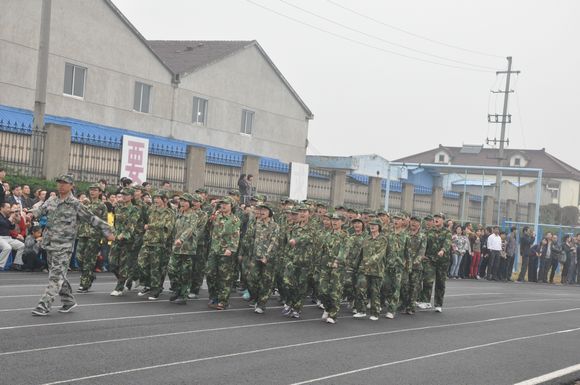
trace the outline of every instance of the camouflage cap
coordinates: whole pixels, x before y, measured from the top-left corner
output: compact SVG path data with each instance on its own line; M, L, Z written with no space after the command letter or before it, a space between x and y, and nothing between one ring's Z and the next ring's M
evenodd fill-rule
M262 204L258 204L256 207L261 209L265 209L269 210L272 215L274 212L273 208L268 204L266 203L260 203Z
M207 194L208 192L209 191L205 188L199 188L197 189L193 192L198 193L203 193Z
M339 211L340 210L346 210L346 207L342 205L337 205L339 206L335 206L335 210Z
M204 201L204 199L200 194L196 193L195 192L192 196L192 202L200 202L200 203Z
M445 215L442 213L435 213L437 214L433 214L433 218L434 218L438 217L443 219L444 221L445 219Z
M256 201L260 201L265 202L267 201L267 197L263 194L256 194L252 196L252 199L256 199Z
M380 220L376 219L374 220L372 220L367 224L372 225L376 225L380 227L382 229L383 224Z
M228 195L233 196L240 196L240 194L239 190L238 190L233 189L228 191Z
M193 196L191 194L187 193L183 193L179 198L180 200L184 200L190 202L188 203L192 203L193 199Z
M59 175L56 179L55 178L56 182L62 182L70 184L73 184L74 182L73 176L70 174L61 174L63 175Z
M410 218L411 221L415 221L420 222L422 221L420 217L416 215L412 215Z
M433 216L429 214L430 215L426 215L423 219L423 220L428 221L429 221L433 220Z
M133 195L135 190L133 188L127 187L122 189L121 188L120 194L125 195Z
M157 190L150 194L152 198L156 197L167 198L167 192L165 190L161 189Z
M399 214L403 215L404 218L410 217L410 215L407 211L403 210L399 212L401 213Z
M293 202L290 198L286 197L285 198L281 198L280 201L280 203L285 203L283 204L289 203L293 203Z
M306 204L302 203L298 205L297 205L296 209L300 211L308 211L309 209L309 208Z
M387 211L383 210L379 210L377 213L378 217L379 216L385 215L389 217L391 216Z
M333 214L331 214L330 217L331 220L339 220L343 221L343 219L342 215L335 213Z
M224 203L232 205L232 206L235 205L235 201L229 196L225 196L218 201L220 203Z
M316 207L328 208L327 207L327 205L326 204L322 202L318 202L317 204L316 202Z
M398 212L392 215L393 220L394 219L404 219L405 217L405 216L402 212Z
M94 183L89 186L89 190L94 189L99 189L97 190L102 191L102 189L101 185L97 183Z
M299 212L298 206L294 206L291 210L290 208L290 213L293 214L298 214Z
M358 218L354 218L351 220L351 224L355 222L359 222L363 224L364 226L364 221L362 219Z
M368 214L366 215L374 214L374 211L368 208L366 208L362 210L362 214Z
M359 211L356 209L352 208L348 208L347 212L357 214L359 214Z

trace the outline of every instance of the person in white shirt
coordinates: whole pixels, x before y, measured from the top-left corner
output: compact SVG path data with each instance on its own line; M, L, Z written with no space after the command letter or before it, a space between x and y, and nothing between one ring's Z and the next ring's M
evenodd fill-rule
M498 280L498 270L500 262L502 247L502 242L501 238L499 234L499 227L494 225L492 234L490 234L487 240L487 247L489 251L488 269L487 270L488 273L486 278L489 280Z

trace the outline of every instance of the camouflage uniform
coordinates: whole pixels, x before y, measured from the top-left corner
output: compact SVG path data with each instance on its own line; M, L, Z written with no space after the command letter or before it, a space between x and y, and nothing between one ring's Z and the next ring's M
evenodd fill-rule
M370 302L370 315L379 317L380 309L380 293L384 275L385 265L385 256L388 243L387 238L380 234L375 238L368 236L363 242L361 260L359 267L356 287L357 293L355 301L355 306L358 313L366 313L366 307L367 297Z
M126 281L130 272L130 258L135 240L136 229L139 222L139 209L130 202L126 203L118 203L115 208L114 232L116 239L112 244L109 258L111 270L117 279L117 283L114 290L122 292Z
M346 256L345 268L344 291L343 289L344 297L351 302L356 300L356 291L358 272L361 259L362 246L366 238L368 238L368 234L364 231L360 234L355 234L353 228L353 234L349 237L347 242L349 243L348 252Z
M287 304L297 312L302 311L304 297L306 296L308 275L310 271L310 267L314 244L313 234L309 225L296 224L291 228L287 237L289 241L294 239L296 243L292 247L288 242L286 250L286 263L284 275L284 283L288 288L289 292L289 296Z
M49 311L56 295L60 295L63 305L74 305L75 301L70 284L67 279L67 273L78 228L80 222L87 222L92 226L100 229L106 237L112 234L110 226L104 221L94 215L71 194L64 198L56 197L50 198L39 207L31 211L35 217L47 216L47 224L43 232L42 247L47 253L47 258L49 266L49 283L38 304ZM72 184L72 176L61 176L57 181L64 181Z
M435 282L435 292L434 307L442 307L445 290L445 286L449 265L449 258L451 246L451 232L445 227L438 228L434 226L426 234L426 254L427 260L423 262L423 287L420 299L420 302L430 303L434 280ZM443 255L439 257L438 252L443 249Z
M206 212L201 209L193 210L197 218L196 224L197 228L197 246L195 252L191 257L192 262L192 266L190 284L190 293L198 295L204 279L207 260L207 246L209 243L209 235L208 216Z
M128 264L128 280L133 281L137 281L140 276L140 272L138 264L138 256L143 244L143 237L145 232L144 225L148 223L148 214L149 206L142 200L134 200L134 205L138 210L136 216L137 223L136 224L131 249L128 253L127 266Z
M409 233L409 240L410 252L406 261L405 262L405 269L403 274L402 283L401 301L404 310L411 313L415 311L415 305L420 288L421 283L423 266L422 262L425 255L426 245L426 238L424 233L420 230L415 234Z
M174 210L168 207L160 207L153 205L148 209L148 217L149 221L143 237L143 243L138 258L138 263L141 275L140 281L144 287L150 287L152 295L158 295L162 291L162 287L165 276L166 267L169 257L169 253L168 242L172 240L171 236L173 232L175 223L175 214Z
M383 282L382 295L382 300L387 301L387 312L394 314L398 308L399 301L402 275L405 261L408 257L409 251L409 241L407 232L402 229L398 233L394 231L387 233L388 245L386 255L386 265L385 274Z
M97 259L100 249L102 237L101 231L98 230L86 223L81 223L78 232L78 240L76 257L79 263L81 273L80 282L80 287L86 289L90 288L95 278L94 270L96 265ZM106 222L107 220L107 208L101 200L98 199L87 204L87 209L96 216Z
M348 252L347 234L341 230L332 232L325 238L322 250L319 272L320 276L319 281L319 288L320 298L329 318L336 320L340 307L343 291L343 285L346 262L346 256Z
M192 258L197 250L197 241L199 228L197 222L200 218L193 210L189 209L188 211L178 213L176 218L174 230L174 241L178 241L182 242L179 246L174 243L172 247L172 254L170 258L168 271L171 287L178 298L186 299L191 286L192 266Z
M238 217L232 213L226 216L220 212L218 212L212 222L211 237L211 242L209 252L206 275L210 299L216 300L225 307L228 304L232 285L235 279L235 266L237 258L236 255L239 245L240 221ZM230 250L232 254L228 256L224 255L226 250Z
M284 279L285 270L288 259L287 258L286 251L288 248L287 242L289 233L291 226L284 214L284 220L279 222L279 236L278 249L275 264L275 273L274 284L280 296L279 301L284 304L288 302L289 298L289 289Z
M274 271L276 264L276 256L279 239L279 226L271 219L267 223L261 220L254 220L250 222L243 240L242 249L241 253L247 261L246 268L248 272L247 277L247 283L251 298L255 300L257 307L264 309L271 292L274 279ZM262 259L265 258L266 264Z
M320 220L316 217L309 220L310 231L312 235L313 242L312 251L307 282L308 282L307 294L310 294L313 303L317 302L319 295L320 276L321 266L321 262L324 244L327 237L330 235L331 231L324 229Z

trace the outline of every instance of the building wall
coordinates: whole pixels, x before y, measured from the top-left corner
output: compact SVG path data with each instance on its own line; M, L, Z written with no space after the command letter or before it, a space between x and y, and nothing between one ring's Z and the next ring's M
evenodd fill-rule
M176 88L172 83L172 74L125 24L103 0L53 0L48 78L47 114L84 120L94 123L188 141L195 143L290 161L304 162L308 124L305 112L256 47L251 47L185 77ZM41 8L41 0L1 0L0 5L0 49L2 60L0 68L0 104L32 110L34 102ZM87 67L84 98L79 98L63 95L65 66L66 62ZM150 113L141 113L133 110L135 80L152 86ZM192 97L195 95L208 99L208 120L205 126L192 125ZM255 112L253 132L251 136L240 134L242 107Z
M572 180L559 179L560 183L560 204L562 207L569 206L580 206L580 182Z

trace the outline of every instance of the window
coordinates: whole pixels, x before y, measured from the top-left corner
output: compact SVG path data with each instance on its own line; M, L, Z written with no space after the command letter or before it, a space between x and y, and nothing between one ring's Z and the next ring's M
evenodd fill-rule
M546 188L550 194L553 203L557 203L558 199L559 199L560 185L558 182L551 182L547 183Z
M520 166L521 164L521 159L519 158L515 158L514 161L514 166Z
M207 105L208 101L205 99L193 96L193 113L192 122L195 124L203 125L206 123Z
M255 113L252 111L246 110L242 110L242 116L241 133L245 134L250 135L252 134L253 122Z
M84 89L86 72L86 68L75 65L68 63L65 64L64 88L63 93L67 95L75 96L80 98L84 97Z
M152 86L139 82L135 82L134 105L133 110L141 112L148 113L150 108L150 98L151 90Z
M445 162L445 156L444 154L440 154L438 157L438 162L443 163Z

